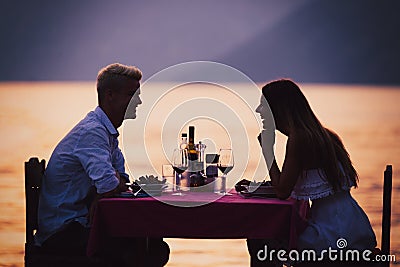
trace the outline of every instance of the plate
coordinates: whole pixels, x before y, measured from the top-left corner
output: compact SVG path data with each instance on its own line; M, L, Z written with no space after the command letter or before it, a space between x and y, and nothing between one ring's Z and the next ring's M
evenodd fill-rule
M273 186L264 186L252 187L246 186L245 185L246 189L239 192L240 195L247 198L251 197L270 198L277 198L277 196L275 190Z
M276 193L259 193L249 192L246 190L239 192L239 195L246 198L277 198L277 197Z
M139 184L142 189L146 191L161 191L168 187L166 184Z
M153 196L158 196L162 195L163 190L165 190L168 186L165 184L140 184L142 191L143 192L148 193L146 194Z
M127 191L129 192L122 192L118 194L117 194L113 197L122 198L138 198L149 197L150 195L142 190L142 192L141 190L138 194L134 195L136 194L132 192Z

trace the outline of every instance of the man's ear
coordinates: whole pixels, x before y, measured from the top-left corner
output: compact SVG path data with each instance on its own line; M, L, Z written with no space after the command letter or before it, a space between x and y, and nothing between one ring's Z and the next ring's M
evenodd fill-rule
M113 91L110 89L106 89L105 94L105 98L108 100L106 101L111 101L113 98Z

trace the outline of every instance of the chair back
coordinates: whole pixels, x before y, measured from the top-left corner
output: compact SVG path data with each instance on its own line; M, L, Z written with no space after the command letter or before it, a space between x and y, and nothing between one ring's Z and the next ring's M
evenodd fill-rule
M29 161L25 162L25 180L26 214L26 244L34 244L34 234L38 228L38 209L39 199L42 182L42 178L45 168L45 160L41 160L40 163L38 158L34 157L29 159Z
M392 184L392 165L387 165L384 174L383 200L382 226L382 230L381 249L383 255L390 255L390 239L391 217L391 206ZM388 262L383 265L389 266L389 262Z

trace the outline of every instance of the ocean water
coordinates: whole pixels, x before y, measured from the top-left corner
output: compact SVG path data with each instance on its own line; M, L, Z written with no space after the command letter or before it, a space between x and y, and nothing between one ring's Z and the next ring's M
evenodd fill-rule
M23 172L23 163L33 156L48 160L55 145L77 122L96 106L95 83L51 82L28 83L0 83L0 135L2 142L0 148L0 266L23 266L25 234L24 181ZM303 91L317 115L324 125L334 130L342 137L360 177L359 188L352 191L354 197L367 213L380 244L383 171L387 163L393 165L393 181L391 247L392 252L400 262L400 211L398 211L400 186L400 119L400 87L311 84L300 84ZM249 261L245 240L209 240L167 239L171 249L170 261L167 266L183 266L187 267L204 266L249 266ZM282 164L284 152L285 138L279 134L276 149L278 164Z

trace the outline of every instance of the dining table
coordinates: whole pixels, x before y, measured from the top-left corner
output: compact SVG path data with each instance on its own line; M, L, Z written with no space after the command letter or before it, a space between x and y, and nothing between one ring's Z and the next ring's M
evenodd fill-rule
M110 238L133 238L137 237L158 238L224 239L277 239L286 240L289 248L296 248L297 238L306 226L306 219L309 208L308 202L291 199L283 200L275 198L260 198L244 197L232 190L230 195L216 197L214 192L187 192L181 197L168 192L156 197L114 197L100 199L94 212L87 249L87 255L92 256L101 252Z

